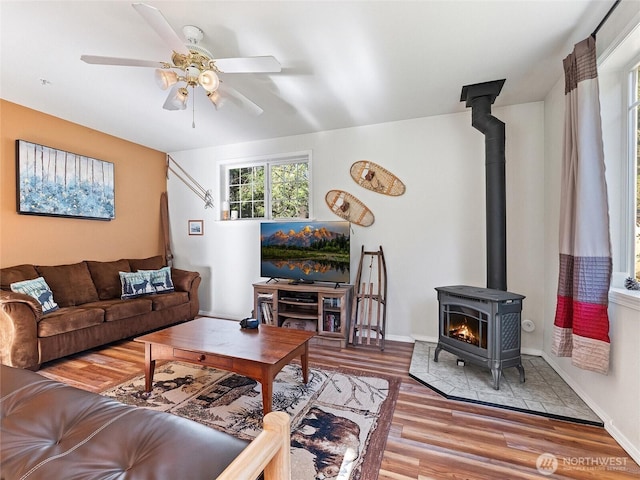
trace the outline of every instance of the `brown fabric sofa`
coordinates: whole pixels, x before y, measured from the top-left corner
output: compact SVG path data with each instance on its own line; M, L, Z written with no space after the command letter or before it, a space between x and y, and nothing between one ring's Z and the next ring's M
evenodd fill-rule
M47 379L34 372L0 365L0 438L1 479L114 478L126 480L188 479L197 480L255 480L264 468L264 480L278 480L290 478L289 417L285 412L272 412L264 417L264 431L250 443L184 418L167 413L124 405L112 399Z
M143 259L123 259L109 262L95 261L85 261L73 264L53 266L22 265L0 269L0 363L18 368L37 369L42 363L115 341L138 335L160 328L195 318L199 309L198 290L201 280L199 273L172 268L170 272L175 291L124 300L120 299L121 291L120 271L157 270L165 265L162 255ZM41 304L31 296L11 291L10 285L16 282L38 278L43 277L53 293L53 298L60 308L43 315Z

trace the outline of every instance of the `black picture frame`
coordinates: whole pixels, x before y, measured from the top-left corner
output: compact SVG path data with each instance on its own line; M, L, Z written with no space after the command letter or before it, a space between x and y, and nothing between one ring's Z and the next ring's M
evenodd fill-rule
M34 215L109 221L115 219L115 168L113 163L18 139L16 143L16 191L17 213L27 215Z

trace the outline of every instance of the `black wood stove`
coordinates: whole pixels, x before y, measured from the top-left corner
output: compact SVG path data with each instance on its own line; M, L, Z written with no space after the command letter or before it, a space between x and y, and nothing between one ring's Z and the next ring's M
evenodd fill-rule
M503 368L515 367L519 370L521 383L526 379L521 359L521 312L524 296L499 290L467 286L437 287L439 306L439 340L434 356L434 361L438 361L439 352L443 349L466 361L490 368L493 379L493 388L498 390Z
M519 370L521 383L526 379L521 360L521 313L524 296L507 292L506 259L506 197L505 174L505 124L491 114L491 107L501 90L505 80L496 80L462 87L461 101L466 101L466 106L472 108L472 126L485 135L486 209L487 288L468 286L437 287L439 303L439 339L433 360L438 361L439 352L444 349L462 359L491 369L494 389L498 389L503 368L515 367Z

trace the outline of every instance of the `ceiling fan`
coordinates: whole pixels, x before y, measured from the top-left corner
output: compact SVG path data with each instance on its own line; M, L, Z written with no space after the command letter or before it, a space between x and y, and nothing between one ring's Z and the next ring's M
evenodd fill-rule
M201 29L195 26L189 25L183 27L183 33L187 43L176 33L158 8L142 3L132 3L134 8L173 51L170 62L162 62L90 55L82 55L81 60L90 64L122 66L155 67L156 81L160 88L165 89L172 87L162 108L169 110L186 110L190 87L193 93L197 87L202 87L216 109L222 106L225 97L230 97L254 115L260 115L264 110L237 90L221 82L218 74L235 73L273 73L281 71L281 64L272 56L266 56L216 59L213 54L199 44L204 35Z

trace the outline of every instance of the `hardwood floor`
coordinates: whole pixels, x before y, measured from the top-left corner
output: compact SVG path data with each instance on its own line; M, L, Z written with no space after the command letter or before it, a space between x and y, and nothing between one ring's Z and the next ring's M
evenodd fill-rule
M344 367L395 375L403 379L378 479L399 480L455 479L484 480L506 480L552 478L559 479L640 479L640 468L603 428L574 424L506 410L447 400L408 376L413 344L387 341L384 353L375 347L352 346L342 349L313 345L310 349L311 366ZM143 372L144 362L143 344L131 341L124 341L43 365L39 373L89 391L99 392ZM544 453L555 455L559 465L554 475L544 476L536 469L537 458Z

